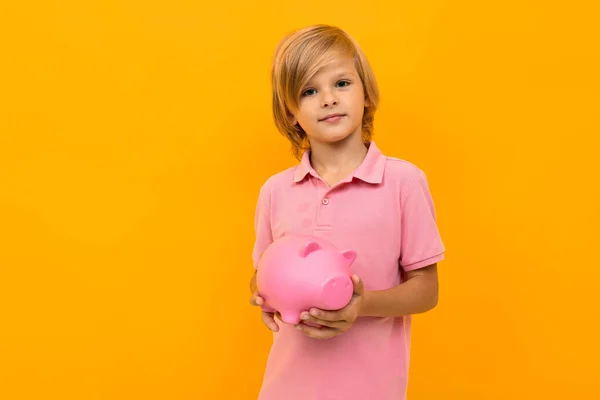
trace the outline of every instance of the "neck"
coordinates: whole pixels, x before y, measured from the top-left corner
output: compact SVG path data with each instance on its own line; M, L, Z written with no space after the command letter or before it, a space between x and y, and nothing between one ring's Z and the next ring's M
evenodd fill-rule
M311 143L311 155L310 159L313 169L321 176L345 176L357 168L363 161L367 153L367 148L360 137L358 139L350 137L348 139L333 143Z

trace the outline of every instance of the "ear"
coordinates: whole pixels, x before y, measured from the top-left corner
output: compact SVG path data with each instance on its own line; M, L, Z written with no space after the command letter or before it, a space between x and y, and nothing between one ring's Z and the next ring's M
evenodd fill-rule
M340 252L344 258L349 261L349 264L351 264L355 261L357 254L355 251L351 250L344 250Z
M295 125L298 123L298 119L296 117L289 108L286 107L285 110L285 116L286 116L288 121L290 124L291 125Z
M288 122L292 125L296 125L298 122L295 116L289 112L288 112L287 116Z
M321 246L316 242L311 240L302 248L300 252L300 256L304 258L309 254L321 248Z

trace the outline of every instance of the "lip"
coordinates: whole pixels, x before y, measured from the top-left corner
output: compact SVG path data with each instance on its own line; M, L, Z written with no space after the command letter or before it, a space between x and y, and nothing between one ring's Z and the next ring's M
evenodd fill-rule
M330 114L319 120L321 122L329 122L331 123L339 121L341 118L345 116L345 114L336 113L334 114Z

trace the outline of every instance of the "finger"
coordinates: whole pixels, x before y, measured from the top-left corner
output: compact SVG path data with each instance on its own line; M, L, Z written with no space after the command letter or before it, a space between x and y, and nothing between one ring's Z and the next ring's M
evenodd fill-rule
M353 285L354 285L353 294L359 296L363 294L364 290L364 286L363 282L357 275L353 275L352 277Z
M310 310L310 317L329 322L329 323L334 322L344 322L347 318L344 309L332 311L323 310L314 308ZM302 313L301 317L306 314Z
M262 320L263 322L271 331L276 332L279 330L279 327L271 313L263 312L262 313Z
M337 329L328 327L319 327L321 328L314 327L301 323L297 325L296 324L296 328L303 333L308 336L317 339L325 339L333 337L339 334L341 332Z
M251 298L250 301L251 305L256 306L260 306L264 304L264 300L258 294L254 293Z
M304 313L302 317L301 317L304 322L311 322L324 326L340 330L347 324L347 322L342 320L331 321L322 319L312 316L308 313Z

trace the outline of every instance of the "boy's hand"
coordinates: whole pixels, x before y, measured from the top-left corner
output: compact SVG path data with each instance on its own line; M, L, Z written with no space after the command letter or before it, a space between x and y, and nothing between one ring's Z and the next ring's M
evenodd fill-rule
M357 318L362 304L364 291L363 282L354 274L352 278L354 289L353 297L347 306L339 310L333 311L329 311L317 309L311 309L310 313L306 312L301 313L301 317L304 322L311 322L321 325L321 327L315 327L307 325L301 322L295 327L308 336L318 339L327 339L341 334L348 330L353 324Z
M281 318L278 312L266 312L263 310L261 310L263 323L268 327L271 331L276 332L279 330L279 326L275 320L275 316ZM258 292L254 292L251 297L250 301L251 305L260 307L264 305L264 301L258 294Z

